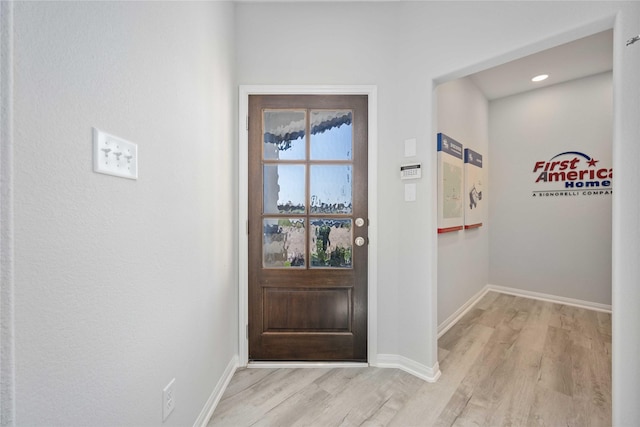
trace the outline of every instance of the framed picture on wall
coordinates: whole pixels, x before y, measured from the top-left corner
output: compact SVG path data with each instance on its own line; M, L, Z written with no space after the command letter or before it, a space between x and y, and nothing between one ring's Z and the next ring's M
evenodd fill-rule
M437 138L438 164L438 233L443 233L455 231L463 229L464 214L463 195L464 188L463 185L463 148L462 144L442 133L438 133Z
M485 180L483 172L483 159L482 155L470 149L464 148L465 199L464 207L465 205L464 229L476 228L483 225L486 199L483 201L483 191L485 191Z

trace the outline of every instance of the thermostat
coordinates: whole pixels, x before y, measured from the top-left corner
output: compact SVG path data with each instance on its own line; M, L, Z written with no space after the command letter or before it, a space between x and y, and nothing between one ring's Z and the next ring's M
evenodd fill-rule
M401 165L400 170L400 176L402 180L411 179L416 179L421 178L421 163L414 163L410 164Z

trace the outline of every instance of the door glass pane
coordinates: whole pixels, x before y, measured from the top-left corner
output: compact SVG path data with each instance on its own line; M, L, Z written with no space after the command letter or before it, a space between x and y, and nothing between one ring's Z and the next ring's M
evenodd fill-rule
M310 117L311 121L310 156L311 160L351 160L352 156L352 112L349 110L334 110L330 111L322 110L316 110L311 112Z
M304 219L298 218L272 218L263 220L263 267L268 268L305 267L305 224Z
M312 165L310 171L311 213L333 214L338 213L351 213L352 209L352 165Z
M305 151L306 151L305 136L306 130L305 115L305 111L275 110L266 110L263 112L264 134L264 143L263 158L266 160L300 160L306 158Z
M310 247L311 267L319 267L352 268L352 228L351 219L312 219L310 230Z
M290 165L276 164L276 165L263 165L263 211L265 214L282 213L305 213L305 165Z

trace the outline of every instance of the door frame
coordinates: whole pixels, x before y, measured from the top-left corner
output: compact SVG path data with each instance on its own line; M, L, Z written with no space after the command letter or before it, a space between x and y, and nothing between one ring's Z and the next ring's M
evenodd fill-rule
M369 224L368 267L367 338L368 346L367 350L368 364L375 365L377 360L377 213L377 86L373 85L239 85L238 140L239 144L238 165L238 294L238 359L239 366L248 366L248 245L247 229L248 213L248 133L247 126L249 95L368 95L368 204ZM313 362L299 363L278 362L277 364L260 363L261 366L296 367L305 366L314 367L329 365L333 367L363 365L355 363L326 362L318 363Z

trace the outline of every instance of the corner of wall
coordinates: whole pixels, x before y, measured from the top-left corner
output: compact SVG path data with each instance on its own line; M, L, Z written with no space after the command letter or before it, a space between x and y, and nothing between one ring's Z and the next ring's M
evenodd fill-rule
M400 355L392 354L377 354L377 363L375 366L382 368L390 368L399 369L428 382L433 383L437 381L441 375L441 373L437 360L432 367L427 366L413 360Z
M229 362L218 382L215 386L200 414L194 423L194 427L206 427L215 410L239 365L239 359L236 354Z
M442 323L438 325L438 339L443 335L457 323L465 314L471 310L472 307L490 291L489 285L485 285L482 289L462 305L453 313L446 319Z

